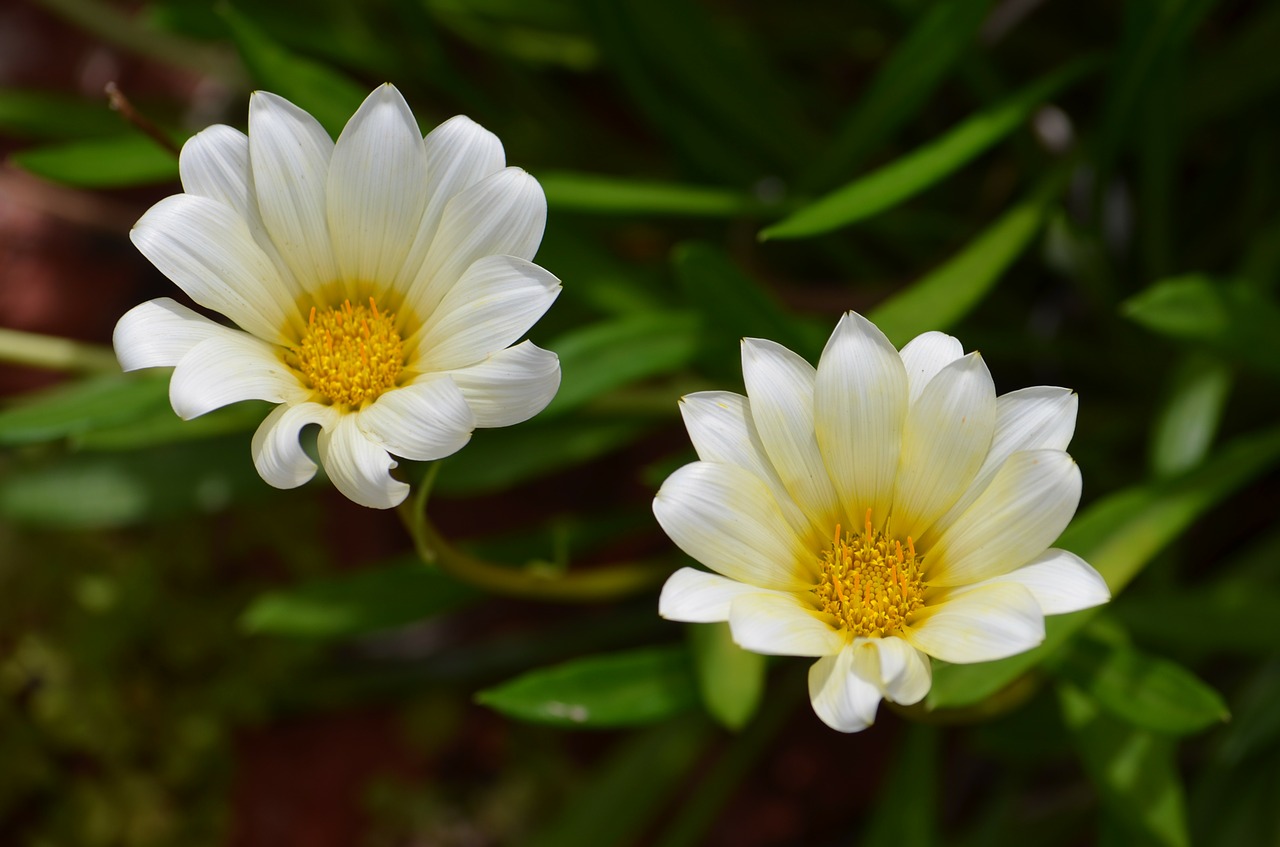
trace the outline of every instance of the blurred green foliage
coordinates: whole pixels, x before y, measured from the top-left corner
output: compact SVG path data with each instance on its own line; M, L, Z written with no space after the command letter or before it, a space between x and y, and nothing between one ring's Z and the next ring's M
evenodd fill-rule
M542 179L552 211L539 261L564 280L564 293L533 338L561 355L564 385L548 411L523 426L484 432L442 466L432 496L443 532L468 537L467 549L553 574L652 553L682 563L653 525L647 501L660 480L693 455L681 431L675 398L692 390L741 387L737 339L770 337L814 360L841 311L868 313L896 343L938 328L983 351L1002 392L1032 384L1067 384L1082 397L1073 454L1084 471L1086 504L1061 543L1098 566L1117 596L1109 608L1050 619L1042 648L986 666L937 666L930 700L896 733L886 705L880 726L852 739L824 734L819 753L794 753L811 726L799 664L742 654L712 625L688 633L656 619L652 593L602 608L543 613L484 595L414 560L393 522L372 520L319 486L275 493L254 474L247 442L265 408L247 403L184 424L167 407L167 374L93 375L0 409L0 831L32 846L225 844L236 813L227 802L248 730L368 703L392 704L417 755L436 764L483 749L485 709L557 727L509 727L511 751L489 770L430 780L389 776L368 788L369 844L454 843L611 844L743 843L730 824L769 779L753 770L797 756L822 775L790 833L750 843L1073 844L1276 844L1280 757L1275 611L1280 600L1280 533L1274 526L1280 362L1280 153L1279 7L1249 0L1051 4L959 0L735 5L668 0L282 0L271 2L36 0L111 49L167 66L174 78L219 93L220 120L243 127L247 91L261 87L291 98L336 133L373 84L394 81L426 128L465 112L501 136L509 159ZM0 89L0 133L20 143L9 162L43 178L84 189L176 190L174 158L97 103L57 92ZM209 120L182 98L126 91L162 131L182 140ZM594 736L592 755L560 727L636 727ZM358 537L356 563L338 529Z

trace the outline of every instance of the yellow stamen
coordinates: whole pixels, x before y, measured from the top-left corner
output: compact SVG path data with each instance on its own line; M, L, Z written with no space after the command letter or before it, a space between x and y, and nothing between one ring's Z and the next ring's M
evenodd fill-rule
M403 343L396 329L392 313L379 310L371 296L368 307L354 306L348 300L338 307L311 308L307 329L297 346L291 348L288 363L300 373L308 384L330 403L357 408L373 400L394 386L404 366Z
M911 615L923 605L924 584L921 559L916 553L913 539L909 536L904 543L875 530L868 509L863 533L842 533L838 524L831 545L820 557L822 576L814 591L817 606L834 618L838 627L866 637L881 637L894 634L910 623Z

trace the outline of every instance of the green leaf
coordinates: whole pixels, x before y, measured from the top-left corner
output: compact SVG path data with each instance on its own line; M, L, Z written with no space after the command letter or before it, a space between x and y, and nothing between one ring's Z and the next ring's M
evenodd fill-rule
M734 642L727 623L695 624L686 628L697 677L698 689L703 704L716 721L727 728L736 731L741 730L751 719L759 707L763 693L766 669L766 657L743 649Z
M909 724L889 760L888 773L881 785L858 843L869 845L911 845L915 847L927 847L938 843L938 764L940 748L940 733L937 728L918 723Z
M823 234L871 217L893 207L937 183L1024 124L1041 103L1099 66L1095 59L1080 60L1025 87L968 118L945 135L813 202L760 232L759 240L804 238Z
M287 99L314 116L331 135L336 137L365 98L368 91L337 70L314 60L294 54L274 41L250 18L228 5L222 5L220 10L230 26L235 43L254 80L264 88Z
M1045 177L1027 198L1007 212L946 263L874 309L869 316L897 347L925 331L946 329L969 313L992 289L1001 276L1029 245L1040 230L1048 213L1054 205L1067 172L1059 169Z
M715 335L704 333L704 340L714 344L735 343L743 337L757 337L773 340L811 359L821 351L829 331L824 327L791 314L759 283L739 270L720 249L701 242L686 242L675 247L672 257L677 277L689 301L699 310L706 325L720 330Z
M690 313L645 313L617 320L596 323L561 336L547 346L559 355L563 377L560 392L539 418L553 417L583 404L611 390L642 379L670 373L685 367L693 358L697 348L699 324L697 317Z
M1166 478L1175 476L1200 464L1208 453L1220 422L1233 380L1232 369L1216 357L1192 355L1185 358L1173 371L1172 385L1157 415L1151 441L1151 467L1157 477Z
M0 411L0 445L15 445L44 442L80 435L96 429L128 424L165 410L170 417L175 417L169 404L168 391L169 373L136 375L114 374L90 378L22 398L18 404Z
M684 777L699 759L711 737L703 721L680 720L668 722L633 735L611 750L603 764L592 772L578 790L572 793L560 815L548 826L521 842L533 847L622 847L636 842L642 837L647 824L684 783Z
M990 0L952 0L933 3L879 71L868 87L856 100L853 110L842 124L834 141L827 146L827 152L801 182L809 186L823 186L846 177L920 109L935 89L974 42L976 33L991 4Z
M1130 831L1129 843L1167 847L1189 847L1184 796L1177 765L1175 743L1171 739L1126 725L1111 718L1086 694L1071 685L1063 684L1057 688L1064 721L1075 737L1077 750L1108 811Z
M1204 513L1280 461L1280 430L1269 430L1252 436L1237 438L1197 470L1175 480L1126 489L1097 502L1077 518L1055 545L1079 554L1100 572L1115 595L1122 590L1156 554L1180 535ZM994 694L1052 655L1098 611L1092 609L1047 618L1045 643L1030 651L998 661L971 665L938 665L927 701L928 709L971 707Z
M9 156L11 162L35 175L57 182L83 188L116 188L172 182L178 179L178 160L172 153L144 135L132 133L113 137L64 142L23 150Z
M1183 735L1193 733L1229 719L1229 711L1221 696L1192 673L1174 662L1148 655L1130 646L1107 644L1092 638L1075 638L1049 664L1053 671L1074 684L1110 713L1136 727L1170 735Z
M580 212L599 214L681 216L688 217L734 217L752 214L762 209L762 204L749 195L727 189L568 172L538 173L538 179L546 194L551 211Z
M1121 310L1126 316L1150 330L1177 339L1199 342L1246 365L1273 375L1280 375L1280 307L1264 293L1252 286L1217 282L1201 275L1190 275L1160 281L1124 303Z
M405 625L462 607L478 597L478 592L423 564L416 559L304 583L289 589L265 593L254 599L241 617L240 627L248 633L320 638L340 638L360 635Z
M528 672L499 686L476 693L476 701L514 718L566 728L580 727L605 728L640 725L663 720L693 707L697 703L696 684L687 652L683 646L644 649L594 656Z
M105 97L94 100L42 91L0 90L0 132L16 138L47 140L65 140L119 134L124 127L121 117L109 108Z
M83 450L118 451L146 449L157 445L204 439L236 433L247 433L255 430L275 405L265 401L241 401L189 420L182 420L167 404L142 417L115 425L97 426L71 437L70 443L74 448Z

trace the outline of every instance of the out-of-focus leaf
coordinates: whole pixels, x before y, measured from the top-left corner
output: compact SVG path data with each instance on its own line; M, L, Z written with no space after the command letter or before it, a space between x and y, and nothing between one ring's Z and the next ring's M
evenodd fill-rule
M274 492L255 472L245 437L240 436L162 447L144 452L75 454L36 462L14 462L0 478L0 517L16 523L59 529L85 529L127 526L194 513L215 513L242 499L268 496Z
M167 404L143 417L116 425L96 427L71 437L70 443L77 449L111 451L136 450L177 442L198 440L235 433L247 433L255 430L271 410L272 404L265 401L241 401L190 420L182 420Z
M1124 303L1121 309L1125 315L1152 331L1178 339L1200 342L1251 367L1273 374L1280 374L1280 309L1275 302L1252 286L1217 283L1199 274L1160 281Z
M566 172L538 173L538 179L544 189L550 210L604 214L681 216L690 217L733 217L750 214L759 210L762 203L743 193L719 188L621 178L592 174Z
M827 334L825 327L790 314L756 281L742 272L717 248L701 242L689 242L676 246L672 257L678 279L689 300L701 313L706 324L721 331L709 337L707 343L732 343L744 337L768 338L812 359L821 350Z
M1184 797L1176 759L1176 746L1173 740L1148 731L1133 728L1110 717L1085 693L1068 684L1062 684L1058 690L1064 721L1075 737L1077 750L1108 811L1130 831L1130 843L1159 845L1163 847L1189 847Z
M1280 461L1280 430L1270 430L1235 440L1195 471L1172 481L1126 489L1097 502L1077 518L1055 545L1079 554L1102 574L1115 595L1158 553L1206 511ZM1047 618L1045 643L1030 651L998 661L971 665L941 665L936 668L927 703L929 709L972 706L1001 690L1056 651L1098 611L1094 609Z
M553 417L578 406L612 389L646 378L674 372L688 364L696 353L699 325L697 317L687 313L650 313L592 325L570 332L547 345L559 355L563 377L560 391L540 418Z
M602 845L625 847L640 839L653 816L683 783L683 777L697 761L711 736L704 722L691 720L668 722L636 734L622 742L571 797L564 810L548 827L536 833L524 842L531 847L598 847Z
M934 185L1024 124L1039 105L1098 66L1098 61L1090 59L1077 61L1023 88L968 118L945 135L832 192L761 231L760 240L813 237L852 224L887 210Z
M164 410L174 417L168 399L169 374L150 373L141 375L113 374L90 378L24 398L17 404L0 411L0 444L11 445L44 442L78 435L97 429L131 423Z
M858 843L869 845L899 844L926 847L938 843L938 804L936 800L938 775L939 733L937 728L922 724L910 724L891 758L890 771L880 788Z
M640 725L663 720L693 707L697 703L696 684L687 650L682 646L649 648L582 658L551 667L531 671L501 685L477 693L476 701L513 718L558 726L603 728Z
M1151 466L1156 476L1164 478L1173 477L1198 465L1206 456L1216 433L1233 380L1231 368L1215 357L1193 355L1184 359L1174 371L1172 386L1157 416L1151 442Z
M863 92L857 97L852 111L840 127L835 140L826 147L827 153L818 160L803 182L806 186L826 186L848 177L873 152L914 115L973 42L978 28L991 4L990 0L954 0L931 5Z
M964 247L962 251L944 264L874 309L869 316L895 345L900 346L924 331L945 329L963 317L989 293L1004 272L1032 242L1055 203L1066 172L1061 169L1046 176L1027 198L1015 206Z
M1231 31L1232 40L1213 51L1196 57L1196 61L1190 65L1185 110L1189 122L1196 123L1222 118L1246 109L1253 103L1260 104L1280 86L1280 64L1274 61L1275 44L1280 43L1280 5L1263 4L1254 10L1252 15Z
M340 72L314 60L296 55L275 42L248 17L230 6L225 5L219 8L229 24L237 47L255 81L264 88L289 100L313 115L335 138L369 92Z
M304 583L289 589L268 592L255 598L241 617L241 629L250 633L321 638L340 638L361 635L404 625L459 608L479 596L477 591L420 562L415 559Z
M696 624L687 628L698 685L698 691L707 710L720 724L732 730L741 730L753 717L760 703L763 692L767 657L743 649L734 642L727 623Z
M1199 731L1229 718L1227 706L1219 694L1178 663L1145 654L1131 646L1106 644L1093 638L1075 638L1049 664L1053 671L1073 683L1111 714L1134 726L1170 735L1183 735Z
M178 177L178 162L175 156L145 135L130 133L111 137L63 142L23 150L9 156L12 163L40 177L81 188L119 188L175 181Z
M435 492L452 496L470 496L504 489L548 473L563 471L616 449L636 439L646 431L646 425L633 420L599 419L584 420L577 419L549 422L534 421L515 427L478 431L470 446L444 461L434 487Z
M622 260L594 235L567 226L553 226L548 229L538 253L538 262L549 268L573 268L572 284L566 287L560 297L567 303L581 304L594 312L613 317L632 317L638 313L657 311L667 306L660 292L661 279L655 268L641 266L636 263Z
M105 97L96 101L43 91L1 90L0 95L0 132L13 137L46 140L67 140L118 134L125 128L121 117L110 110Z

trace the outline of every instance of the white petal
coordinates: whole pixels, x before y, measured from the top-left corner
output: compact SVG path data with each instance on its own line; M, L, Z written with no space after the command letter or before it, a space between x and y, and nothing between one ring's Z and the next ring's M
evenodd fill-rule
M1030 563L1005 574L980 583L976 587L999 582L1020 584L1031 592L1045 615L1068 613L1100 605L1110 600L1110 591L1105 581L1098 572L1081 558L1065 550L1051 548Z
M772 490L775 500L799 536L805 538L812 529L807 518L790 496L765 452L751 415L749 401L741 395L724 391L704 391L681 397L679 408L692 443L701 460L733 464L745 469L764 482Z
M678 570L669 577L662 589L659 600L659 615L665 619L693 623L725 622L729 620L731 602L739 596L763 593L763 589L718 575L686 567Z
M279 405L264 419L253 436L251 449L255 466L263 480L278 489L293 489L311 480L316 470L316 465L302 448L299 438L301 429L309 424L319 424L323 427L331 427L336 421L337 412L332 407L310 402L294 405Z
M995 660L1023 652L1040 644L1044 638L1044 617L1034 597L1024 586L1010 583L993 584L956 593L954 597L926 608L925 616L906 629L902 636L914 647L941 660L954 663L970 663Z
M256 244L272 262L281 281L295 299L301 292L290 269L279 254L262 221L250 168L249 139L244 133L225 125L213 125L193 136L183 145L179 163L180 174L184 190L188 193L213 199L230 207L245 221Z
M407 299L409 305L418 315L428 315L475 261L486 256L506 255L528 260L533 257L541 240L546 218L546 200L541 187L535 179L520 169L509 167L486 178L453 197L444 209L438 229Z
M321 461L331 481L340 492L357 504L372 508L385 509L397 506L408 496L410 485L390 477L390 470L397 466L397 462L390 457L385 449L372 443L358 427L355 414L339 415L333 427L320 431L318 445Z
M720 463L697 462L678 469L665 481L654 500L653 509L657 520L674 542L694 559L725 576L760 587L787 590L809 590L816 582L816 556L802 545L786 521L765 484L740 467Z
M196 195L178 194L163 199L146 212L129 233L134 244L163 273L198 303L229 317L241 328L273 343L287 344L286 328L292 323L301 329L301 320L287 286L281 280L270 260L255 243L244 220L230 206Z
M198 343L178 362L170 382L170 401L176 413L184 419L190 419L229 404L250 399L293 403L305 401L309 393L301 384L298 378L281 360L272 346L245 333L218 333Z
M991 447L973 482L944 516L937 521L924 538L924 545L930 545L955 522L990 483L999 469L1013 453L1028 450L1044 449L1065 450L1069 443L1075 427L1078 399L1074 392L1064 388L1038 386L1011 392L998 397L996 403L996 422Z
M1016 453L1007 460L990 485L925 555L927 582L932 586L955 586L973 583L1008 572L1040 555L1058 537L1074 515L1081 493L1081 476L1077 466L1068 454L1057 450L1036 450Z
M742 341L742 366L751 415L765 452L787 491L823 535L831 530L839 512L839 501L818 446L814 423L814 393L815 369L801 357L779 344L761 339L747 338Z
M963 356L963 347L957 339L942 332L930 331L918 336L904 346L900 352L907 375L909 387L909 402L914 403L923 391L925 387L942 368Z
M845 646L837 655L820 658L810 669L808 679L810 697L814 711L824 723L840 732L857 732L873 724L881 697L878 681L877 652L865 639Z
M985 363L976 352L950 363L939 372L910 407L903 434L900 464L893 501L893 527L896 534L917 538L952 505L971 484L990 447L996 416L996 398L994 384Z
M401 273L427 203L427 154L411 109L395 87L385 83L370 94L344 128L335 145L328 170L327 197L329 231L338 268L346 281L389 287Z
M931 687L931 666L928 657L900 638L890 636L868 640L878 650L881 686L886 699L902 705L911 705L923 699Z
M465 116L458 115L439 125L426 136L424 143L427 159L426 205L405 264L405 274L397 281L402 290L408 290L418 273L437 231L444 208L453 197L485 178L502 170L505 165L505 155L500 141L496 136Z
M482 257L471 265L456 284L445 296L416 335L420 347L409 367L425 371L446 370L476 364L493 352L506 348L525 334L548 309L561 290L559 279L541 267L526 260L504 255Z
M249 113L249 136L252 173L262 219L274 243L304 290L314 292L336 281L338 277L328 230L326 188L333 143L325 130L312 116L277 95L259 91L251 95Z
M462 392L475 417L477 427L502 427L524 422L542 411L554 397L561 382L561 372L557 355L526 341L515 346L493 353L477 364L447 372Z
M908 384L903 362L897 351L874 324L852 311L843 316L825 347L817 369L814 405L817 441L832 479L836 481L848 518L861 526L867 509L871 509L873 524L883 526L891 505L908 402Z
M734 641L744 649L768 655L823 656L835 654L841 650L845 639L794 595L757 592L740 594L731 601L729 621Z
M142 368L175 366L195 345L209 338L226 334L238 334L238 331L220 325L169 298L160 298L137 305L120 318L113 333L113 345L123 370L130 371Z
M369 441L398 456L413 460L436 460L453 454L468 442L475 427L475 419L462 393L450 377L437 374L383 394L372 404L355 415L360 429Z

